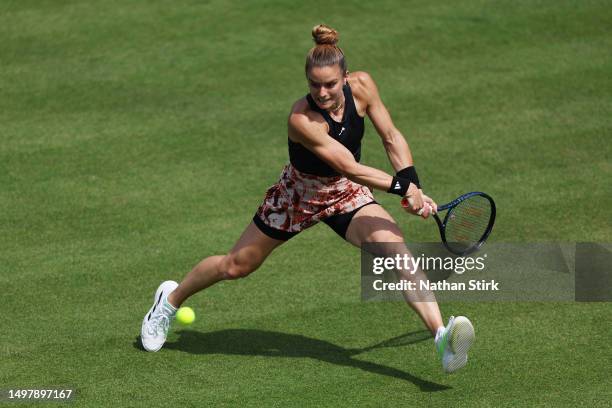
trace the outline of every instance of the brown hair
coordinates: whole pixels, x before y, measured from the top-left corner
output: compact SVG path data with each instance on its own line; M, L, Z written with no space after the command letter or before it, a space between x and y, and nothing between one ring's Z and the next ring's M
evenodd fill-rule
M337 31L327 25L322 24L315 26L312 30L312 35L313 39L316 44L308 53L306 58L305 71L307 75L311 67L319 67L332 66L338 64L342 70L343 74L347 72L347 66L343 51L336 45L338 41L339 35Z

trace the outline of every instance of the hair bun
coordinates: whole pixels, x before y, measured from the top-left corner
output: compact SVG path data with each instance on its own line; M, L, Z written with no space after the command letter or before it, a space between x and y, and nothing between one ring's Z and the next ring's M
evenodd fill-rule
M312 30L312 35L314 42L318 45L336 45L339 39L339 35L337 31L330 27L324 24L316 25Z

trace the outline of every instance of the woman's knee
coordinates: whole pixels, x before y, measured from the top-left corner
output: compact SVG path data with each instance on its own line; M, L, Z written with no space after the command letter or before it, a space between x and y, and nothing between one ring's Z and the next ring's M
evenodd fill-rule
M221 272L224 278L228 280L243 278L253 272L260 266L261 262L251 259L243 259L233 254L228 254L222 259L220 266Z
M393 227L393 229L374 229L364 232L362 242L377 243L404 243L404 239L400 230Z

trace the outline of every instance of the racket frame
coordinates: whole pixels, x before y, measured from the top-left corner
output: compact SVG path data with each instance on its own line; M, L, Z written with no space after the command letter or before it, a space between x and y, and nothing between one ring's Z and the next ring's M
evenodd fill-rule
M452 253L460 256L464 256L474 252L481 248L492 231L492 230L496 216L496 206L494 200L487 194L483 192L471 192L462 195L454 200L444 205L438 206L438 212L433 216L437 223L442 241L445 247ZM451 249L449 244L446 239L445 230L447 224L455 208L464 201L475 196L481 196L487 199L491 205L491 212L486 230L477 243L471 246L464 251L460 252ZM447 211L443 221L439 217L438 215L440 211Z

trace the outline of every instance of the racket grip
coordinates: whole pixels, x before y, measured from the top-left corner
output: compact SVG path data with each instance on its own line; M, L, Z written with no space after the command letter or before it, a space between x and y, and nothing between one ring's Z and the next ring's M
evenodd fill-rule
M410 205L407 197L403 197L401 200L401 206L404 208L410 208ZM425 206L422 207L422 208L418 210L417 215L421 216L425 209ZM431 210L431 214L435 214L433 211L433 207Z

